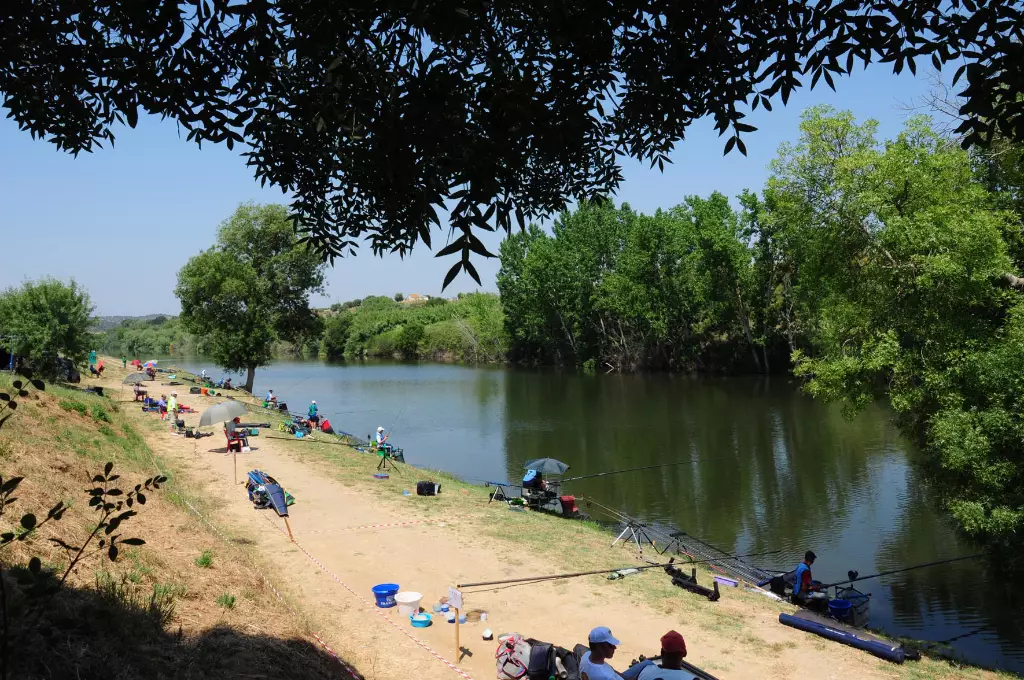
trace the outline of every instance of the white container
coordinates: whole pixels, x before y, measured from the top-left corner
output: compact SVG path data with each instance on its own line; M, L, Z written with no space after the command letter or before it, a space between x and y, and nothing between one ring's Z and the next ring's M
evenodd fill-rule
M405 616L411 616L419 612L422 594L418 592L400 592L396 594L394 599L397 604L399 614Z

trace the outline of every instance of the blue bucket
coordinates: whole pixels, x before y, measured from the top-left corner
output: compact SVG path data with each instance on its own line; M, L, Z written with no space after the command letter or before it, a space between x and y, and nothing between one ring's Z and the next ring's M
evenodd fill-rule
M400 589L399 584L388 583L375 585L372 589L376 602L377 607L382 608L387 608L394 607L396 604L394 597Z
M834 599L829 602L828 607L830 615L840 621L847 621L850 619L852 612L852 604L849 600L841 599Z

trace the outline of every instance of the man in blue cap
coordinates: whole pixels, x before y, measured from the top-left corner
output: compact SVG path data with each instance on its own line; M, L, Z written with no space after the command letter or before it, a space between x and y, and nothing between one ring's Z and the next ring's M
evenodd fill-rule
M580 666L582 680L621 680L622 676L615 671L610 665L606 663L606 659L612 658L620 641L614 637L608 627L601 626L593 629L588 636L589 651L582 656Z

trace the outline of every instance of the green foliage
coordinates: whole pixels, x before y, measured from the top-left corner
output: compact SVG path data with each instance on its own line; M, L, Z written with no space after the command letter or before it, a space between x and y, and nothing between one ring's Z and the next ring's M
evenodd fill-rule
M975 535L1007 540L1024 528L1024 403L1020 374L1024 367L1024 300L1003 284L1005 274L1017 272L1004 242L1009 217L975 177L970 157L954 144L931 131L927 119L912 118L898 138L882 146L874 140L874 123L857 126L850 116L816 108L805 114L799 144L783 147L765 197L777 223L784 225L800 272L792 293L797 308L807 315L808 351L796 354L797 374L808 378L807 389L818 397L843 400L854 409L882 397L889 401L903 430L926 446L944 503L962 528Z
M753 255L741 229L747 214L733 210L724 196L715 193L707 199L691 197L675 209L649 216L606 202L583 204L574 212L561 215L550 237L534 226L502 243L498 287L502 297L512 359L520 362L569 364L604 370L745 368L735 354L745 344L754 360L750 366L759 368L750 326L749 298L754 280Z
M93 417L98 421L106 422L107 423L111 422L110 416L106 410L99 404L95 404L91 409Z
M196 566L203 568L211 568L213 565L213 554L212 550L206 549L195 560Z
M216 603L220 606L225 609L233 609L236 603L236 597L228 593L223 593L216 598Z
M72 399L60 399L57 405L62 409L69 412L73 411L85 416L88 412L88 408L86 404Z
M110 355L144 359L149 355L188 354L203 354L206 349L201 338L188 333L177 318L159 316L149 320L135 319L124 320L120 324L103 332L99 345L101 351Z
M414 358L418 356L419 349L419 345L425 334L424 326L417 322L411 322L402 326L397 339L396 350L406 358Z
M319 318L309 309L308 294L323 290L324 265L312 252L297 242L293 226L284 206L244 204L221 226L216 245L191 259L179 272L176 293L182 304L181 324L190 332L204 337L209 354L219 366L229 371L248 371L245 388L251 390L255 368L266 364L273 358L275 341L301 343L307 336L319 334Z
M350 356L369 356L388 357L397 356L481 362L504 361L507 346L501 302L494 294L475 293L463 296L453 303L433 298L425 304L399 304L390 298L375 296L364 299L361 305L331 317L326 323L322 347L336 347L339 340L344 337L344 353ZM328 342L328 333L334 333Z
M46 278L33 282L27 282L16 288L9 288L0 294L0 343L21 357L27 357L43 377L54 377L58 374L57 357L63 357L79 365L85 361L95 340L90 331L92 307L88 293L73 280L66 284L55 279Z
M326 359L335 359L343 357L352 322L353 314L343 311L337 311L327 318L323 326L324 330L320 340L319 355Z
M404 295L400 292L394 294L394 300L397 302L402 302L404 299Z

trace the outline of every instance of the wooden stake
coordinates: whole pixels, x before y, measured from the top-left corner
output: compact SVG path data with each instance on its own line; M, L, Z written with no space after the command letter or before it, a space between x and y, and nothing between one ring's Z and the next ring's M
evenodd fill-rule
M291 531L287 516L284 516L283 518L286 526L287 532L292 543L293 541L294 544L294 538Z
M233 449L232 453L233 457L234 469L234 484L238 485L237 484L237 454Z
M456 665L460 660L460 643L459 630L460 618L459 609L455 607L455 630L456 652L455 659L456 657Z

